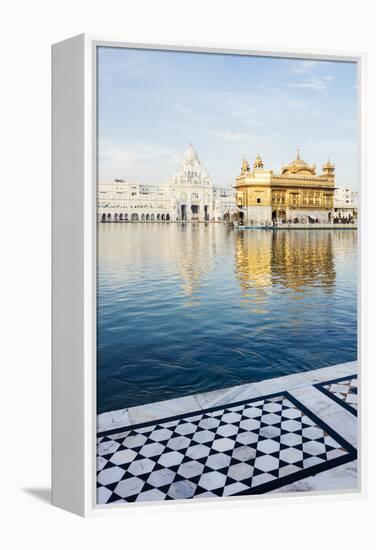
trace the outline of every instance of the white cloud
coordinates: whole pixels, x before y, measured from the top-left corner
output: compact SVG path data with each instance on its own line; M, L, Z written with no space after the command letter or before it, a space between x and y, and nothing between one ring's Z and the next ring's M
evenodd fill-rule
M118 143L104 140L99 142L98 146L99 156L99 181L111 181L116 178L119 178L131 181L139 181L157 183L163 180L168 176L175 172L178 165L181 160L181 154L169 148L147 143L141 144Z
M330 156L333 154L355 152L357 147L357 143L353 141L347 140L323 140L314 142L306 143L305 147L313 151L313 152L327 154Z
M243 132L234 132L223 130L209 129L208 133L222 140L233 142L238 142L252 144L258 143L258 137L255 136L249 133Z
M317 60L301 60L297 61L290 62L290 72L296 75L298 79L301 76L301 80L297 80L288 84L288 87L292 88L313 89L311 90L322 91L328 87L328 82L334 80L334 75L327 73L323 75L323 69L328 69L332 67L332 62L328 62Z
M106 101L104 113L110 115L107 124L103 126L99 163L101 180L120 178L148 183L159 183L178 170L185 147L192 141L206 167L217 185L231 183L238 172L243 153L253 160L259 152L268 168L278 170L280 164L289 162L294 156L296 147L300 145L307 162L323 163L329 154L337 166L337 172L343 171L342 181L352 181L356 142L352 104L347 100L348 88L332 86L335 77L342 78L343 65L319 60L280 60L283 65L257 73L242 73L241 78L233 81L226 71L218 66L218 75L210 72L206 76L200 64L200 79L194 71L182 71L180 64L168 63L160 59L143 65L137 55L129 63L117 64L105 71L106 82L104 88ZM351 102L355 94L351 89ZM119 108L119 116L113 116ZM353 85L354 79L349 82L349 87Z
M303 73L304 74L309 73L318 66L324 62L317 60L295 60L290 63L290 68L291 72L299 73Z
M171 110L176 112L178 116L182 118L186 122L193 122L191 121L198 122L204 124L210 121L211 117L207 113L202 110L197 110L187 105L169 102L166 102L166 104Z
M328 82L333 80L333 77L330 75L320 76L311 77L305 80L294 82L289 83L287 87L294 88L303 88L312 89L317 91L321 91L325 90L328 86Z

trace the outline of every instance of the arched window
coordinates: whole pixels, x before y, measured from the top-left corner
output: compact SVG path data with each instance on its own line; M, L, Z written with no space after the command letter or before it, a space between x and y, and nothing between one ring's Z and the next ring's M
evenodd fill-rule
M170 216L168 213L166 216L166 221L170 221Z

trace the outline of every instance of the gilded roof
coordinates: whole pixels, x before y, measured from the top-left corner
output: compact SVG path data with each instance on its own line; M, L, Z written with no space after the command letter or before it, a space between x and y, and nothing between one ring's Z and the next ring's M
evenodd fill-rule
M296 157L291 163L286 166L283 166L281 172L283 175L294 174L298 173L302 175L316 175L316 165L310 165L303 160L300 156L300 151L298 148Z

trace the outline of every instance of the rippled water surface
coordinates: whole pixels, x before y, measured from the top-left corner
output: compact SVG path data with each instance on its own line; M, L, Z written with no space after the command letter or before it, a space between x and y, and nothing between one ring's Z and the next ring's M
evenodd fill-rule
M219 224L136 224L99 224L98 229L98 412L142 404L331 365L356 359L356 256L357 234L355 230L236 231Z

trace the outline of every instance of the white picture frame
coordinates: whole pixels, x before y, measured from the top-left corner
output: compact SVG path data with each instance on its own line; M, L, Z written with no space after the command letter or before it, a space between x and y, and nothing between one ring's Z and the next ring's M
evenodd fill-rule
M349 53L325 51L260 49L249 46L242 48L219 44L146 44L130 43L81 34L52 46L52 182L53 249L52 262L53 286L52 374L52 500L54 505L82 516L114 513L126 507L96 506L96 245L96 49L100 46L108 46L215 53L352 61L358 63L359 103L358 113L360 125L358 160L361 178L360 208L358 242L363 250L365 219L364 206L365 198L364 148L365 107L364 86L366 57L364 53ZM361 370L362 399L360 416L361 464L361 483L358 492L351 499L364 494L364 458L365 374L363 364ZM358 361L362 365L364 302L361 291L364 287L364 275L362 269L359 285L358 315L359 327ZM267 496L231 498L232 506L259 502L259 498L271 498ZM349 495L327 494L319 496L306 494L304 498L349 498ZM193 501L183 501L157 504L159 506L191 506ZM301 498L295 495L272 495L273 499L281 500ZM200 506L216 506L221 498L209 503L200 502ZM361 255L359 266L365 261ZM149 503L142 506L157 505Z

